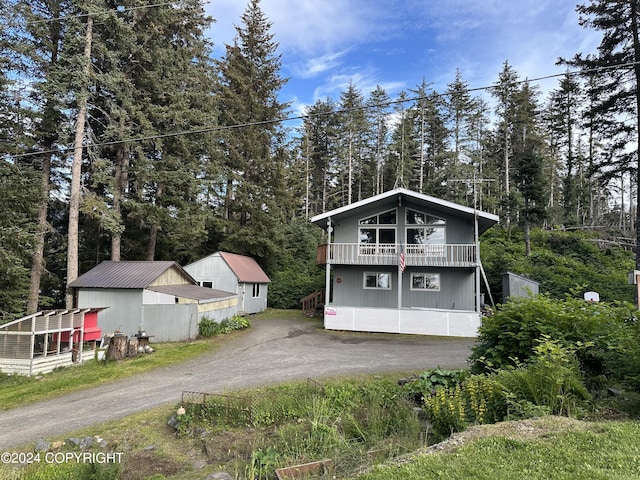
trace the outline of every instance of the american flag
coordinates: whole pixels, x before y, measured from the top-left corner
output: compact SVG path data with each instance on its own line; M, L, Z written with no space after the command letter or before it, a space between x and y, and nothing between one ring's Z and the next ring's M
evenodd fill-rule
M405 261L405 256L402 242L400 242L400 243L399 264L401 272L404 272L406 266Z

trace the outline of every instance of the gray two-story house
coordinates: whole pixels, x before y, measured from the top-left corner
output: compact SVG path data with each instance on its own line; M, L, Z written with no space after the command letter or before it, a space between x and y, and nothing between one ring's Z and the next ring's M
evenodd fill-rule
M324 323L326 329L422 334L471 337L476 335L481 319L481 271L478 236L500 220L495 215L405 189L400 188L312 217L311 222L327 231L328 242L319 247L318 259L326 268Z

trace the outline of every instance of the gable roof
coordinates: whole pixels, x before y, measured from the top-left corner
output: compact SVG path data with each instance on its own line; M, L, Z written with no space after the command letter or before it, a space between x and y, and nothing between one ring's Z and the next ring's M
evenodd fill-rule
M173 261L104 261L87 272L71 283L69 286L76 288L106 288L129 289L143 289L149 286L159 277L169 269L175 268L192 283L196 283L194 279L179 265Z
M218 252L221 257L229 267L238 279L239 282L248 283L271 283L270 279L254 259L250 257L226 252Z
M398 188L380 194L315 216L311 218L311 222L320 227L326 230L326 219L329 218L335 219L353 214L355 210L373 207L377 205L383 206L395 203L396 197L400 203L407 199L426 205L431 205L443 211L471 217L477 214L479 235L499 221L499 216L434 197L403 188Z

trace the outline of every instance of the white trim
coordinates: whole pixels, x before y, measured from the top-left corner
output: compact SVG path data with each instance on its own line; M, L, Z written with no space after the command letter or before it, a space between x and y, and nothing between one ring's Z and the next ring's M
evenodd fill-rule
M417 199L426 202L432 203L438 206L454 210L472 215L477 215L483 218L497 223L500 218L496 215L476 210L472 208L416 192L403 188L398 188L354 203L317 215L311 218L311 222L315 223L326 218L342 214L363 206L398 195L403 195Z

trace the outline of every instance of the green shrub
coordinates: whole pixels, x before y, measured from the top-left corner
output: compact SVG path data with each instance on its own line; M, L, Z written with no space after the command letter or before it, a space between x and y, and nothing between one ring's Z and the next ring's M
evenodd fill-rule
M527 364L498 371L495 376L497 383L501 386L508 417L513 418L525 418L547 414L570 416L577 416L582 410L590 396L584 385L576 356L575 351L567 347L562 346L560 342L544 337L534 349L534 355Z
M589 377L604 376L612 382L622 382L636 387L640 385L639 369L640 365L640 328L636 318L637 310L629 304L588 303L580 299L570 298L556 300L543 295L514 299L501 306L493 316L485 318L479 330L478 340L470 358L474 373L488 372L524 363L531 357L539 341L546 337L558 341L561 345L575 350L582 371Z
M495 379L494 375L470 375L464 381L453 385L436 387L434 393L424 396L424 410L431 424L432 433L437 441L448 436L454 432L463 430L470 424L494 423L503 419L506 412L506 406L501 386Z
M206 338L217 335L229 333L233 331L250 327L250 319L237 315L229 319L224 320L220 322L204 317L201 320L199 324L199 335Z
M405 384L404 390L408 396L421 403L425 397L435 394L437 388L443 387L449 388L461 383L469 376L469 371L466 369L448 370L438 368L422 372L417 379Z

